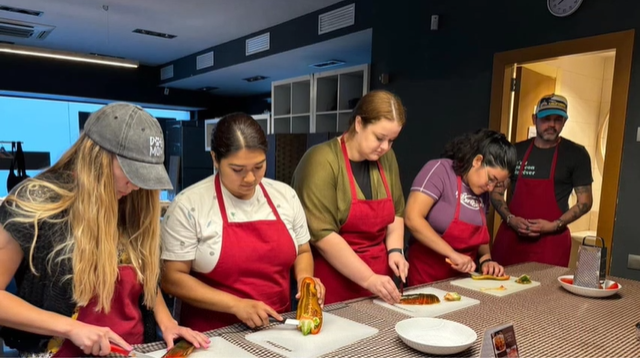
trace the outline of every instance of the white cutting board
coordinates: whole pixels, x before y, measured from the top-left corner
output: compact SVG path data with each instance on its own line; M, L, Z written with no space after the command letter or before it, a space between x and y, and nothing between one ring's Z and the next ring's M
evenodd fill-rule
M303 336L301 332L294 327L289 327L282 325L277 325L261 331L249 334L244 338L249 341L253 342L269 350L290 358L312 358L317 357L376 334L378 329L335 315L328 313L323 313L323 326L321 331L316 335L311 335Z
M540 286L540 282L533 281L529 284L519 284L514 281L518 278L513 276L508 280L503 281L497 280L475 280L471 278L458 279L450 282L450 284L496 296L501 297L528 289ZM490 290L482 291L483 288L497 288L502 285L507 289L502 291L494 290Z
M255 356L235 345L227 341L220 337L212 337L209 349L195 349L189 356L189 358L227 357L244 358L255 358ZM163 356L167 351L164 349L144 354L146 356L158 358Z
M444 297L447 292L442 290L430 287L424 287L419 289L403 291L405 295L420 293L430 293L436 295L440 300L440 304L422 305L403 305L399 304L391 305L380 299L375 299L374 303L378 304L384 307L415 317L435 317L461 309L481 303L478 300L462 296L460 301L445 301Z

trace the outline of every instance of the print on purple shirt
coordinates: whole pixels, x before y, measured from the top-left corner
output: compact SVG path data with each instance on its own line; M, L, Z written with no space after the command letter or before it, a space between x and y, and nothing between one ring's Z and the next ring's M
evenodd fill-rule
M433 198L436 202L427 216L426 220L438 234L442 235L445 231L453 219L458 198L456 174L453 169L452 159L437 159L429 161L425 164L415 179L410 190L421 192ZM462 199L461 204L460 220L475 225L482 225L482 219L479 209L482 208L488 213L488 208L489 196L486 192L479 197L475 195L467 185L463 182L462 187Z

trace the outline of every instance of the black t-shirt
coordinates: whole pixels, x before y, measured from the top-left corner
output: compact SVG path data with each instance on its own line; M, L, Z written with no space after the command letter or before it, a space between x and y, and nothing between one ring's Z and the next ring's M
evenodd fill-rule
M563 213L569 210L568 198L575 187L591 185L593 181L591 166L591 159L585 147L569 140L563 137L558 146L558 154L554 181L555 185L555 195L558 206ZM556 147L543 149L539 148L534 145L528 159L523 172L523 177L533 179L545 179L549 178L554 154ZM518 156L518 159L514 173L511 179L511 187L515 188L517 178L522 160L534 138L515 144Z
M355 162L350 160L352 170L355 181L365 197L366 200L371 200L372 198L371 176L370 171L370 166L372 162L375 166L375 162L366 161Z

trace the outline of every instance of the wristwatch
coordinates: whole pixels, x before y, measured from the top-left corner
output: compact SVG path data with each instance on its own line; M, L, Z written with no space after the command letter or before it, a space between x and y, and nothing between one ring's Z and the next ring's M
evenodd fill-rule
M558 219L555 221L557 225L556 230L556 231L560 231L562 228L564 224L563 220L559 219Z

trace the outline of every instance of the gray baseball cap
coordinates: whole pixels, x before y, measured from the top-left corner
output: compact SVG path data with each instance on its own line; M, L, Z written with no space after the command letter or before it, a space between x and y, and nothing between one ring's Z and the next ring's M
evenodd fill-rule
M162 130L157 120L142 108L132 104L119 102L108 104L90 115L84 127L84 133L97 144L104 149L115 154L124 173L133 184L143 189L156 190L169 190L173 189L171 182L164 166L164 138Z

